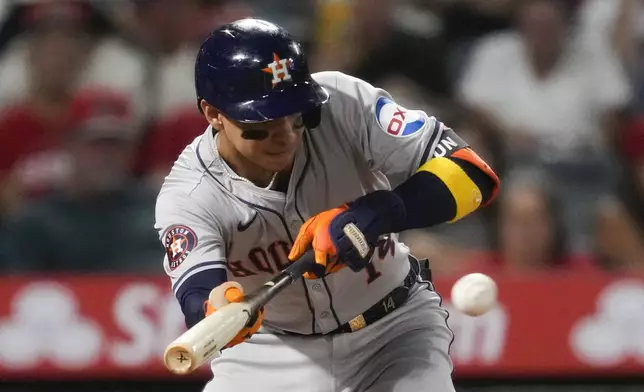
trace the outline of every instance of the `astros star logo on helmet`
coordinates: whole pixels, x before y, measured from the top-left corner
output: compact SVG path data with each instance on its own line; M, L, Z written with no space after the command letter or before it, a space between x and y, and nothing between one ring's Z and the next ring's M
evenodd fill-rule
M292 79L289 70L292 64L292 59L280 59L277 53L273 53L273 62L269 63L266 68L263 68L262 71L273 75L272 85L274 87L281 82L285 81L289 81Z

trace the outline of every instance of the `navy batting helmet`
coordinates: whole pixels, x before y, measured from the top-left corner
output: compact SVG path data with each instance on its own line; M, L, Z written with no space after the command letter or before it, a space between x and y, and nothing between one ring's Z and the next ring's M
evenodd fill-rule
M301 46L286 30L274 24L259 19L242 19L216 29L203 43L198 53L195 68L195 80L198 103L202 100L222 111L225 115L233 120L244 123L264 122L297 113L306 113L318 108L328 100L329 94L311 77L306 59Z

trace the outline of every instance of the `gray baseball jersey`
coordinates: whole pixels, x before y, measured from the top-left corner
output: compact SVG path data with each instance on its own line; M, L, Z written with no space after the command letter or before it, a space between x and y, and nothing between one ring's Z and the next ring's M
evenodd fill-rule
M450 147L449 142L437 148L444 127L440 122L421 111L409 110L397 105L388 93L361 80L338 72L323 72L312 75L330 94L330 101L322 107L321 122L317 128L305 131L301 145L297 151L287 193L261 188L230 174L230 170L218 155L214 135L210 127L183 151L163 185L157 201L156 226L167 252L164 263L175 293L189 277L210 269L227 269L228 279L241 283L247 293L252 291L286 266L289 249L303 222L314 214L335 207L378 189L391 189L413 175L422 162ZM274 331L286 331L301 334L326 333L332 331L372 306L402 283L409 271L408 248L393 235L380 240L370 267L356 273L347 268L317 280L303 279L282 292L266 306L263 325Z

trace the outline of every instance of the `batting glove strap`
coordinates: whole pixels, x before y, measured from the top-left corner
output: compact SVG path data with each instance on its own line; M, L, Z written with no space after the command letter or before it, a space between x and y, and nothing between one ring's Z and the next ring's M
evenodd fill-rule
M401 198L393 192L381 190L363 196L348 204L347 210L339 214L332 220L329 228L330 234L337 249L337 256L354 271L359 271L368 265L378 238L382 235L400 231L404 224L406 213L404 204Z

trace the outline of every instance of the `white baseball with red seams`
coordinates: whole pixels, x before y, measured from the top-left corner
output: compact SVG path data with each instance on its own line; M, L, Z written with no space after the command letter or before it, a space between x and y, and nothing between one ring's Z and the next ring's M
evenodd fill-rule
M456 281L452 288L451 295L451 301L454 307L463 313L472 316L479 316L485 314L497 304L498 289L497 285L493 279L486 275L481 273L471 273L462 277Z

